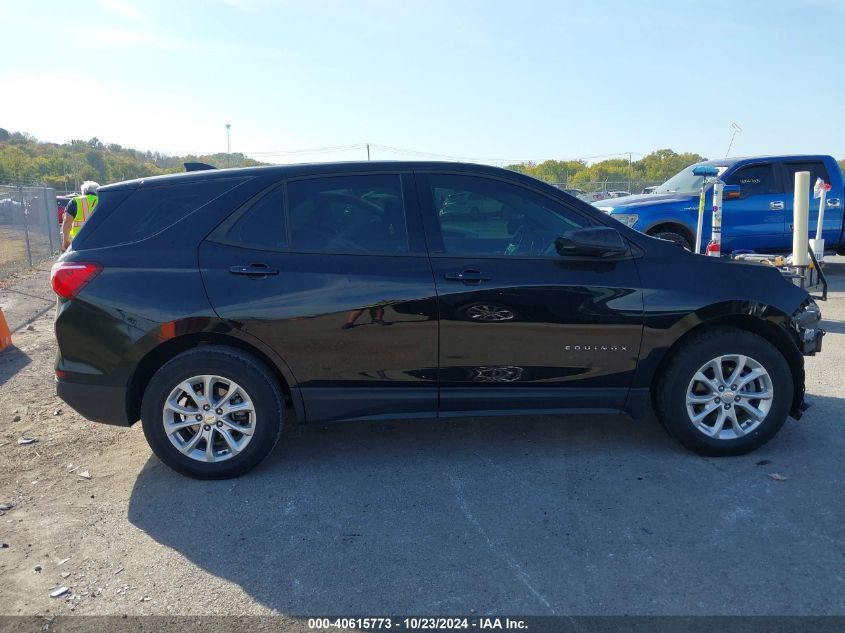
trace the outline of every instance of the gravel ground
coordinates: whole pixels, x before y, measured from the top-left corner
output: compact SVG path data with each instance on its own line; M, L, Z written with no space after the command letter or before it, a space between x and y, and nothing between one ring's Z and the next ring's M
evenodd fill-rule
M800 422L790 421L773 442L750 456L710 460L688 453L670 440L651 416L636 423L624 417L514 418L418 423L349 424L288 429L276 451L259 470L233 481L199 482L176 475L152 457L138 425L127 430L89 423L57 399L51 371L55 352L47 266L0 287L0 303L13 327L15 347L0 354L0 504L12 505L0 519L0 613L9 615L122 614L288 614L595 614L845 614L845 519L842 466L845 345L845 259L835 257L829 268L835 290L823 308L828 331L822 355L807 361L810 409ZM57 587L69 588L61 597L49 597Z

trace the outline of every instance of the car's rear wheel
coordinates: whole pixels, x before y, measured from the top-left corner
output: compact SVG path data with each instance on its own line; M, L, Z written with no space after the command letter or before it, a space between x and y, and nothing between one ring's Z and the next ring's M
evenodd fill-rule
M786 421L793 397L793 385L790 368L780 351L767 340L751 332L734 328L719 327L707 329L685 343L675 352L659 378L655 400L658 416L669 432L691 451L708 456L726 456L743 454L754 450L769 441Z
M191 350L173 358L156 372L145 391L142 403L142 425L147 440L157 457L181 474L200 479L220 479L238 476L255 467L269 454L277 442L282 428L283 399L275 377L256 359L237 350L219 346L210 346Z

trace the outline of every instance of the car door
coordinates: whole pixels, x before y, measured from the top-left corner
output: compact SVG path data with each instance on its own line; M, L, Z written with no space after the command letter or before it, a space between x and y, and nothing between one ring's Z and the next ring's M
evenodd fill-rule
M515 182L470 173L416 172L438 297L440 322L440 412L442 416L461 415L471 411L522 412L585 409L622 409L637 361L642 329L643 298L633 256L610 259L558 256L554 240L566 231L599 223L571 208L559 199ZM500 209L500 213L475 216L438 213L434 202L449 195L466 193L484 199L487 207Z
M815 238L818 222L820 198L813 198L813 189L816 181L819 177L826 183L830 184L830 177L824 162L820 160L803 160L799 161L787 161L782 163L783 187L786 193L785 208L787 228L788 246L792 246L792 236L794 212L794 181L796 172L806 171L810 172L809 212L808 230L810 238ZM830 191L826 197L825 208L823 218L823 237L827 244L834 244L838 241L843 218L843 206L842 197L835 192Z
M722 251L727 252L737 250L761 250L781 248L784 242L787 196L779 185L772 162L765 161L760 163L744 164L722 178L726 185L740 185L740 198L723 200L722 229Z
M366 173L289 180L272 187L229 217L200 247L200 264L208 295L217 314L244 336L256 338L277 352L295 376L310 421L437 416L437 328L435 288L423 237L417 199L413 192L413 178L396 173Z

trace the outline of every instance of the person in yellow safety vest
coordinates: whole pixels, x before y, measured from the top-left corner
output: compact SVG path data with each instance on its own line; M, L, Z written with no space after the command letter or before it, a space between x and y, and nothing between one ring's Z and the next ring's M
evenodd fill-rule
M99 184L92 181L84 181L80 187L81 194L70 201L67 206L62 224L62 250L66 250L72 241L95 210L97 205Z

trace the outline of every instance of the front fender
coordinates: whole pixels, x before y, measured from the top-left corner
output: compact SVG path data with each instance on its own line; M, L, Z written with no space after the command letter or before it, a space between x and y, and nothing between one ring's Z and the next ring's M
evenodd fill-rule
M791 330L788 326L788 315L778 308L761 302L737 299L707 305L693 311L685 311L676 314L666 313L646 315L644 326L640 359L633 383L633 387L647 387L651 385L669 351L676 347L692 334L701 328L710 325L732 325L760 333L768 339L779 338L782 345L786 340L793 349L798 352L797 342L790 334Z
M651 389L674 351L682 347L685 341L703 328L715 326L727 326L750 331L766 339L781 352L792 370L794 393L789 415L799 419L804 408L805 377L803 357L797 334L791 323L791 317L778 308L761 302L742 300L733 300L705 306L670 323L657 324L653 322L644 328L641 356L632 384L633 389Z
M647 233L655 227L664 224L679 224L686 228L691 234L695 234L697 226L697 210L695 215L690 216L690 212L678 210L673 210L669 211L661 209L660 215L647 215L639 214L640 218L634 226L636 230Z

